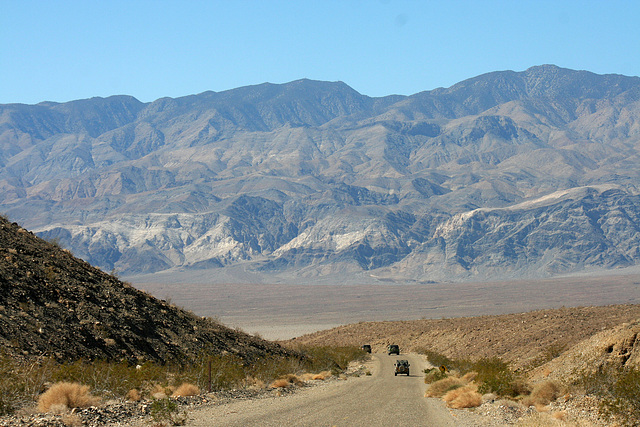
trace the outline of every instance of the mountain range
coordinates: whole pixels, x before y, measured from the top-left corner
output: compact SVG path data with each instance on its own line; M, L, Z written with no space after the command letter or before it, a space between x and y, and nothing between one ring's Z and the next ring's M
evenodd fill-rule
M521 72L503 71L481 75L450 86L406 96L367 97L341 82L300 80L284 84L264 84L144 103L125 95L57 103L0 105L0 212L46 239L53 240L91 264L135 280L320 283L418 282L532 278L636 266L640 261L640 77L602 75L544 64Z

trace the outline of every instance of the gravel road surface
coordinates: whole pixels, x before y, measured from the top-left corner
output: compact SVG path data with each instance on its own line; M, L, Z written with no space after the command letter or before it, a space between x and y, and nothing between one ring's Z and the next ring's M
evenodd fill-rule
M306 389L290 395L235 402L201 408L190 413L188 425L193 426L365 426L370 427L395 425L400 426L460 426L440 400L424 398L425 386L422 373L424 362L420 356L412 354L389 355L385 354L372 354L371 370L372 375L340 381L334 381ZM394 363L396 359L408 359L411 365L411 375L394 375Z

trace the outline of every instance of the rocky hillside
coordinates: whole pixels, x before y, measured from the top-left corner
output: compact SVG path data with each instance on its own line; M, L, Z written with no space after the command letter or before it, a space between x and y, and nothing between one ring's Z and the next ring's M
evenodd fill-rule
M612 305L600 307L584 307L552 309L505 315L442 319L429 319L409 321L365 322L343 326L302 336L294 339L295 343L322 345L354 345L371 344L375 351L384 351L387 344L397 344L405 351L424 349L432 350L452 358L473 359L499 357L511 364L514 369L522 369L556 357L566 350L566 355L554 361L556 368L565 364L573 366L585 364L585 354L592 354L594 367L606 360L619 360L626 355L630 355L630 349L635 348L635 356L629 363L638 364L637 322L640 318L640 305ZM633 328L620 324L633 323Z
M149 360L159 362L186 362L203 351L226 352L234 354L248 362L270 355L287 353L280 346L225 327L208 319L201 318L138 290L74 257L69 251L63 250L55 243L46 242L16 224L0 217L0 349L10 354L31 357L45 355L66 361L80 359L122 360Z
M301 80L280 85L266 84L144 103L125 96L33 105L0 105L0 211L46 238L53 239L93 265L131 277L160 272L153 280L190 280L194 272L211 281L278 282L315 282L319 277L360 283L378 280L412 282L545 277L581 271L636 266L640 261L639 169L640 77L602 75L545 65L519 72L507 71L481 75L451 86L407 96L372 98L358 93L344 83Z

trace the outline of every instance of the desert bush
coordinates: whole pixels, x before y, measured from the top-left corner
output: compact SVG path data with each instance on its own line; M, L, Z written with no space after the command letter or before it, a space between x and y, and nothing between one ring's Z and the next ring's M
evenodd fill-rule
M524 397L521 402L526 406L545 406L554 401L560 396L561 388L557 382L553 381L543 381L543 382L536 384L529 395Z
M429 368L431 369L426 369L423 371L425 374L424 381L426 384L430 384L437 381L441 380L447 377L449 375L445 372L444 372L437 368Z
M185 425L187 420L186 412L180 411L177 403L167 398L154 400L151 404L149 411L150 415L156 426L161 426L170 425L174 426Z
M626 369L622 367L603 367L594 372L583 373L576 384L582 387L586 393L595 395L600 398L599 413L605 417L622 426L640 426L640 369Z
M476 384L467 384L467 385L451 390L444 394L443 399L449 407L458 409L465 408L476 407L482 405L482 395L478 393Z
M442 379L432 383L427 390L424 397L442 397L448 392L455 389L467 385L464 381L457 377L449 376L449 377Z
M453 365L453 361L447 357L437 352L424 348L420 348L415 351L426 356L428 361L433 365L438 367L445 366L449 368Z
M291 383L287 380L283 378L281 378L273 381L270 385L271 388L284 388L288 387Z
M477 360L473 361L465 359L451 359L436 352L423 349L419 351L426 355L430 363L437 366L445 366L452 372L456 372L458 376L463 375L474 376L474 380L479 384L479 392L483 394L486 393L494 393L500 396L504 396L515 397L522 394L526 394L529 390L523 380L512 372L507 363L496 357ZM426 383L437 381L447 375L437 369L426 371L425 380ZM467 382L473 379L468 377Z
M183 383L177 387L175 391L172 393L172 397L180 397L195 396L200 394L200 390L197 386L190 383Z
M140 401L142 399L142 395L138 389L132 389L127 392L127 393L125 397L127 401L136 402Z
M175 388L168 385L155 384L149 392L149 396L153 399L164 399L171 395L175 389Z
M49 412L54 408L59 409L66 408L70 409L97 405L100 399L91 395L88 386L77 383L60 382L53 385L44 393L40 397L38 401L38 410L41 412ZM58 410L53 411L58 413Z
M270 386L272 388L284 388L293 385L300 386L304 384L304 382L301 378L294 374L286 374L272 382Z
M500 396L504 396L517 397L522 388L521 383L515 375L509 368L508 364L500 359L495 358L481 359L471 364L472 368L477 374L476 381L480 383L479 391L482 393L494 393Z
M327 379L332 377L332 373L329 371L323 371L314 375L313 375L312 379L315 380L321 380L323 381ZM371 375L371 373L368 374Z

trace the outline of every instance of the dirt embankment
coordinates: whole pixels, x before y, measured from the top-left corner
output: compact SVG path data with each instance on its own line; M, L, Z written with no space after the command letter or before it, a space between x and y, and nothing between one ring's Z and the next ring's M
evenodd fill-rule
M622 324L640 319L640 305L612 305L611 306L550 309L516 314L444 319L429 319L410 321L364 322L347 325L298 337L290 342L309 344L336 345L352 345L371 344L375 351L381 351L389 343L399 344L402 349L413 351L424 347L450 357L476 359L497 356L510 363L514 369L523 369L540 360L550 360L566 350L602 331Z

